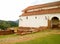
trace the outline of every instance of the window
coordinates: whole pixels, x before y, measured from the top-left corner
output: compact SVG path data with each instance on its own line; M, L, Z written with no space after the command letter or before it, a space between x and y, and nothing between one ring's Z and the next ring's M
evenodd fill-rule
M34 18L37 19L37 17Z
M28 19L28 17L25 18Z

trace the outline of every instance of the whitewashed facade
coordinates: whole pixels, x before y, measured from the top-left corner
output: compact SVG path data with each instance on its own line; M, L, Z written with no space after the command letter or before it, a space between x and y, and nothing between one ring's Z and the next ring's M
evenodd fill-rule
M37 28L41 26L48 26L48 18L50 20L54 17L56 17L60 19L60 13L56 14L58 13L54 14L50 14L38 15L27 16L23 16L19 18L19 27L37 27ZM27 17L28 17L28 18L27 19Z

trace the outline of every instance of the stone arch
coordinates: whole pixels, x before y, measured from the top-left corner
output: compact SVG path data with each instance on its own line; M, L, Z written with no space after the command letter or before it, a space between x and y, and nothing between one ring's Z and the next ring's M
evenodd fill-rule
M57 17L52 17L51 22L51 27L54 28L59 28L59 18Z

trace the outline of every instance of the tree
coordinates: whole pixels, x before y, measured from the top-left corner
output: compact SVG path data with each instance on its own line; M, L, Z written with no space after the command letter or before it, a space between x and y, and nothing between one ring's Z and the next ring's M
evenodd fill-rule
M4 30L11 27L17 27L18 25L18 24L12 21L1 21L0 19L0 29L3 29Z
M3 29L8 29L6 28L10 27L10 23L9 25L8 23L4 21L0 23L0 28Z

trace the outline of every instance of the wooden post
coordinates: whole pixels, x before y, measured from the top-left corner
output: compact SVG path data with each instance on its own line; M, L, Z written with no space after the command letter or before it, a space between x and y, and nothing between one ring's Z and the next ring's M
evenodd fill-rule
M48 27L50 30L51 26L51 20L48 19Z

